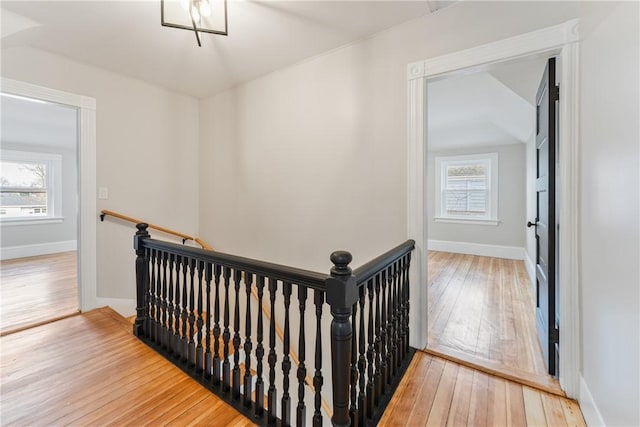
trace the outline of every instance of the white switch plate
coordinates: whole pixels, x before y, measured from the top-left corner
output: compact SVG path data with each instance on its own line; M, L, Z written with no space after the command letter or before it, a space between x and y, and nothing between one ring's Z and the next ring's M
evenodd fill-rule
M108 199L108 188L106 187L99 187L98 190L98 199L100 199L104 200Z

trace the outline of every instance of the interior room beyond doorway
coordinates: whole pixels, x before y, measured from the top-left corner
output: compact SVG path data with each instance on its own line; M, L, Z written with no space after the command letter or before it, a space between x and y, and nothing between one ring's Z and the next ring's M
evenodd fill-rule
M444 354L512 377L526 379L561 392L557 382L547 374L535 328L535 294L532 282L535 256L535 235L525 227L527 220L535 217L535 168L536 92L548 58L536 55L520 59L463 70L429 80L427 92L428 119L427 174L428 270L429 274L428 351Z

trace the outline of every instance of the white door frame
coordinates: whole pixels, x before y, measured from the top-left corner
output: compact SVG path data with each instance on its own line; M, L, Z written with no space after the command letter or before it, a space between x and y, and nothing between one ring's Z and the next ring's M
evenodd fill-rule
M96 247L96 224L97 220L96 201L96 100L93 98L52 89L6 78L1 78L1 92L43 100L75 107L79 109L78 142L79 190L80 200L79 208L78 243L79 266L78 271L80 310L85 311L96 307L97 300Z
M454 71L476 66L498 62L536 54L560 57L560 154L560 214L559 248L560 312L561 337L560 342L560 384L569 397L577 398L579 394L579 375L580 351L578 289L578 264L579 256L578 233L578 82L578 19L561 24L469 49L409 64L407 69L408 89L407 198L407 235L417 242L411 284L413 298L411 323L413 327L411 341L414 347L422 348L426 347L428 334L427 315L427 249L426 164L427 124L427 79Z

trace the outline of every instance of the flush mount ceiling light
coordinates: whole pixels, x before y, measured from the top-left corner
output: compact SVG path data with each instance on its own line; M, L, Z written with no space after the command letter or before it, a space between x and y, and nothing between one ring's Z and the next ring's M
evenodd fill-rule
M208 33L228 36L227 27L227 0L161 0L161 24L164 26L194 31L199 46L201 46L200 33Z

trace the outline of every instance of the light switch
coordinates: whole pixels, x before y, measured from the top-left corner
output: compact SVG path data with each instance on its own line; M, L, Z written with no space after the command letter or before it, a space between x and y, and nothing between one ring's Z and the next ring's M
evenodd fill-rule
M108 188L106 187L99 187L98 190L98 199L100 199L104 200L108 199Z

